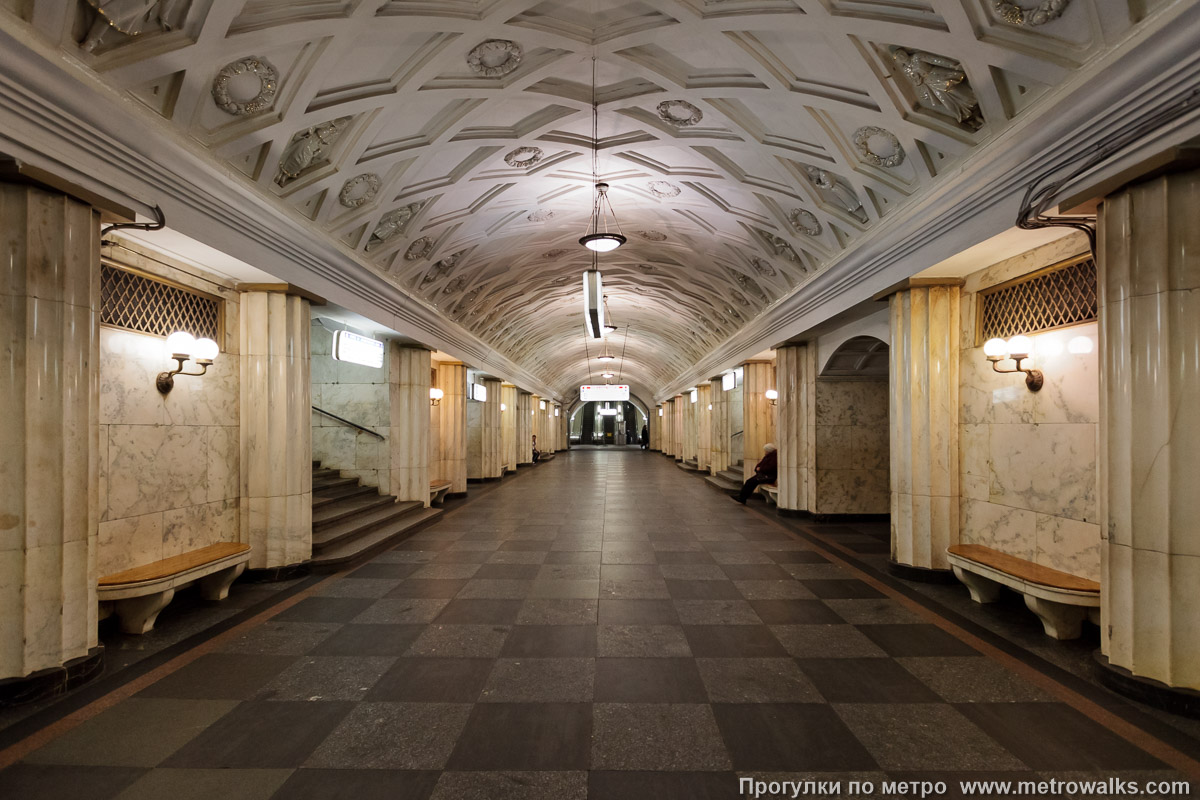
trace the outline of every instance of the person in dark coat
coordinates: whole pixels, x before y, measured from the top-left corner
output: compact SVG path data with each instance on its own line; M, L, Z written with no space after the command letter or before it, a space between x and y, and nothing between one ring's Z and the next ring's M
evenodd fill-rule
M769 443L764 446L765 455L755 466L753 475L746 481L741 490L734 498L737 502L744 504L755 491L759 484L774 484L777 479L777 454L776 447Z
M641 449L645 450L648 449L649 439L649 434L648 425L643 425L640 435L640 439Z

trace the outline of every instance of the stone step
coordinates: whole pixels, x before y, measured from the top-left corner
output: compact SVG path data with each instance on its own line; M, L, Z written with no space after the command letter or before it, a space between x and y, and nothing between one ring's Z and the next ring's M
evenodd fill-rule
M335 472L332 476L319 476L314 473L312 489L314 494L320 492L324 494L327 490L333 490L344 487L358 486L359 479L350 477L345 479Z
M740 488L740 487L744 481L743 472L739 469L730 469L717 472L717 476L728 482L732 483Z
M677 466L686 471L695 472L707 471L699 466L696 460L689 460L685 461L676 462L676 466Z
M379 494L377 487L356 483L329 490L318 490L314 488L313 497L313 510L324 508L345 500L366 496L374 496Z
M314 555L349 539L369 533L379 528L390 525L413 510L424 508L420 501L405 501L370 509L350 516L335 524L326 526L313 534L312 543Z
M374 487L366 487L370 493L350 498L341 499L334 503L325 505L319 508L314 507L312 522L312 527L314 534L326 528L363 512L386 506L392 506L395 502L395 498L389 495L379 495Z
M339 570L370 557L396 544L432 523L437 517L443 513L441 509L429 508L409 511L391 523L359 536L345 540L313 555L310 565L314 571L323 572Z
M722 477L722 473L718 473L718 475L705 477L705 481L711 486L724 492L728 492L732 493L740 491L742 486L741 482L734 482L726 478Z

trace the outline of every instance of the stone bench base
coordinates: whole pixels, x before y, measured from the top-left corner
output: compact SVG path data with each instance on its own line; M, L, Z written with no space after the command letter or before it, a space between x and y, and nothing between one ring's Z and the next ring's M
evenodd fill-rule
M250 545L237 543L221 543L101 578L97 589L101 619L115 613L119 620L121 630L128 634L143 634L152 630L159 614L174 598L176 590L196 583L205 600L218 601L226 598L232 583L244 570L250 557Z
M448 481L436 481L430 483L430 502L432 506L439 507L443 505L446 496L453 484Z

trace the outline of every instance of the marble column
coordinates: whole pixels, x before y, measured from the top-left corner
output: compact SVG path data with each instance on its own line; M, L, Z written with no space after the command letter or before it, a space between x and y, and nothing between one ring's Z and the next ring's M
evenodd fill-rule
M949 570L946 548L959 542L959 408L960 285L915 285L890 295L890 457L892 568L903 577L942 579L928 570Z
M517 464L524 465L532 463L532 453L531 442L533 422L532 410L536 407L533 402L533 396L528 392L518 389L517 412L517 445L518 455Z
M685 431L684 421L685 417L685 405L689 402L687 397L683 395L677 395L674 399L673 410L672 431L673 455L676 461L683 461L686 447L684 435Z
M748 479L754 472L754 467L764 455L763 446L768 443L775 443L776 432L775 419L775 407L765 396L766 390L775 388L775 367L772 361L754 361L743 364L743 390L742 407L743 415L744 449L743 478Z
M776 388L779 393L777 406L779 475L777 500L780 511L814 511L813 496L815 492L815 396L816 343L783 346L776 349Z
M517 441L517 388L510 384L502 384L500 394L503 407L501 414L501 435L502 465L506 465L509 471L515 471L518 462Z
M698 417L697 412L698 402L692 402L690 392L682 394L682 437L683 441L682 454L682 459L686 461L698 461L698 440L697 429Z
M502 436L501 393L501 381L487 378L484 382L487 395L486 401L480 404L483 408L483 470L485 479L502 478L503 472Z
M556 419L558 430L558 438L559 450L570 450L569 433L569 420L567 408L564 406L560 406L560 416Z
M467 492L467 368L462 362L438 362L438 387L444 392L440 402L439 445L440 479L452 483L447 493L453 495Z
M1194 694L1186 701L1169 689L1200 690L1200 415L1200 229L1196 217L1200 204L1200 169L1169 174L1125 187L1104 199L1100 207L1098 244L1101 378L1102 592L1101 647L1110 667L1135 689L1170 687L1147 699L1168 706L1185 701L1196 714L1200 705Z
M530 445L532 448L532 437L536 437L537 444L537 448L540 452L545 453L547 444L545 438L543 420L544 413L541 409L542 397L532 393L530 400L531 422L531 432Z
M57 691L94 674L100 663L97 635L96 544L98 527L100 214L89 205L46 188L0 182L0 342L0 413L5 423L0 428L0 699L28 698Z
M281 284L279 291L247 291L240 295L241 411L241 539L251 545L250 569L275 569L299 564L311 557L312 501L311 363L310 352L310 301Z
M711 462L712 430L711 421L712 417L711 402L711 386L707 383L703 383L698 388L699 399L697 406L697 461L700 469L707 470Z
M431 374L431 352L427 349L391 341L389 349L389 383L390 425L388 441L390 455L391 493L401 501L420 501L429 507L429 484L432 478L429 460L430 447L431 411L429 394Z
M663 418L658 415L663 406L659 405L652 408L650 414L648 421L650 436L649 447L651 451L661 452L662 448L661 434L663 426L662 423Z
M728 393L723 390L721 378L710 380L710 400L713 407L710 417L710 459L709 472L713 475L730 467L730 438Z
M675 426L677 402L676 398L671 398L664 403L663 447L662 451L664 455L674 458L677 453L675 437Z

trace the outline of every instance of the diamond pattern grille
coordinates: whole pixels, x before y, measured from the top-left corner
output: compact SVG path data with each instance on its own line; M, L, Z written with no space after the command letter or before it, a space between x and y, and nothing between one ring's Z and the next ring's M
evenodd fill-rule
M1095 261L1090 257L1041 272L1015 282L999 286L981 293L980 314L980 339L1006 338L1097 320L1097 282Z
M185 331L198 338L205 337L219 341L222 330L222 304L219 299L158 280L108 264L101 264L101 323L110 326L164 337L176 331Z

